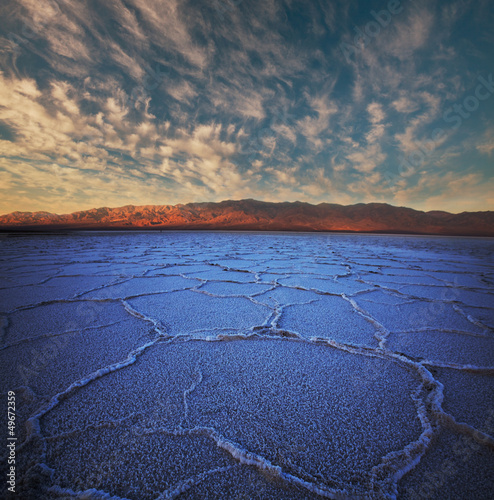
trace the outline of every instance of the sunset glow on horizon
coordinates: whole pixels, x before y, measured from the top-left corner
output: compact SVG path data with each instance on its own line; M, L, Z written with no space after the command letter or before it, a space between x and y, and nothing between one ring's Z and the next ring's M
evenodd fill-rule
M487 0L447 1L375 1L147 0L18 0L8 0L0 6L2 50L0 56L0 214L16 211L42 211L66 213L93 208L248 199L348 204L378 202L424 210L444 210L452 212L494 210L494 58L494 5Z

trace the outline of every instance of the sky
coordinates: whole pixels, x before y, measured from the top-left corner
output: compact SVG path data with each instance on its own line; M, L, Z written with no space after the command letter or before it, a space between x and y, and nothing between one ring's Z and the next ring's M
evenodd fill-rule
M380 202L422 210L471 211L494 210L494 3L490 0L404 1L334 0L2 0L0 10L0 213L19 211L44 211L64 213L104 206L169 204L251 198L267 201L297 201L347 204Z

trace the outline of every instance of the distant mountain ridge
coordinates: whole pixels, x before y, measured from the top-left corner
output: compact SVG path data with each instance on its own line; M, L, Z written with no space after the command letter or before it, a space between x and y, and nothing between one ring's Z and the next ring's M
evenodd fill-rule
M113 229L191 229L305 231L340 231L479 236L494 236L494 212L465 212L456 214L440 211L423 212L408 208L379 203L359 204L346 206L326 203L315 205L299 202L272 203L248 199L247 200L164 205L126 206L115 208L100 208L60 215L47 212L15 212L0 216L0 230Z

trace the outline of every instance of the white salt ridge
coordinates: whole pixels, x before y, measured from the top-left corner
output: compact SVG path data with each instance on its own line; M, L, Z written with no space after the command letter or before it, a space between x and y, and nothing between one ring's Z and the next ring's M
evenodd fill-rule
M126 359L120 362L104 367L73 383L65 390L52 397L48 404L37 413L29 418L26 423L26 427L28 431L27 440L18 447L19 451L30 441L35 437L42 437L40 425L40 419L56 407L61 401L80 388L85 386L97 379L130 365L136 362L138 356L162 339L163 335L160 333L154 340L143 345L131 352Z
M57 485L56 485L49 488L48 491L54 495L54 498L65 498L70 497L79 500L130 500L130 499L109 494L109 493L99 490L93 488L82 491L75 491L69 488L63 488Z
M28 343L42 339L47 339L67 335L74 333L78 333L92 330L96 330L120 324L123 321L119 321L111 322L112 323L97 325L89 326L81 328L68 330L60 332L54 333L49 333L42 335L38 335L34 337L22 339L4 345L0 347L0 351L25 343Z
M142 434L166 433L176 436L195 434L205 435L211 438L216 444L220 448L224 450L231 455L231 457L243 465L252 466L275 477L283 480L289 483L300 486L325 498L336 499L359 498L350 490L338 490L328 488L324 485L313 484L291 474L284 472L281 467L274 465L268 460L257 454L244 449L233 442L220 435L215 429L206 427L196 427L191 429L179 429L175 430L161 429L155 429L151 431L146 431ZM190 488L189 482L186 489ZM212 472L218 472L217 468Z
M234 466L228 466L226 467L219 467L214 469L208 470L192 478L186 480L159 495L155 500L172 500L178 497L182 494L201 482L209 476L219 473L224 472L231 470Z
M180 430L187 422L188 420L188 413L189 409L188 404L188 397L203 380L203 375L201 370L197 367L197 380L194 380L189 388L185 390L183 394L184 414L182 420L179 425Z
M458 422L450 413L442 412L441 417L442 422L452 427L460 432L468 435L480 444L487 446L493 450L494 450L494 437L468 424L462 422Z
M485 367L468 364L460 365L460 364L426 360L422 360L420 364L438 368L448 368L457 370L490 375L494 375L494 366L489 367Z
M229 282L208 281L195 288L195 291L214 297L220 298L223 297L241 297L252 298L269 292L275 289L276 285L268 286L266 284L258 282L254 283L241 283L241 284ZM246 287L250 290L253 290L249 293L239 293L241 289ZM214 291L218 288L222 288L221 292ZM211 291L212 287L213 291Z
M485 330L492 330L492 328L485 324L481 321L478 319L467 313L461 308L456 304L453 304L453 309L464 317L471 323L474 325L479 327Z
M372 324L376 329L374 336L379 343L379 347L384 350L386 342L389 333L385 327L379 322L370 315L357 304L352 298L348 297L344 294L342 294L342 298L350 303L357 313L361 315L365 319Z
M139 319L141 319L152 324L155 330L160 337L168 337L167 333L162 329L162 327L158 321L150 317L149 317L133 308L133 307L124 300L121 300L122 303L126 311L133 316Z

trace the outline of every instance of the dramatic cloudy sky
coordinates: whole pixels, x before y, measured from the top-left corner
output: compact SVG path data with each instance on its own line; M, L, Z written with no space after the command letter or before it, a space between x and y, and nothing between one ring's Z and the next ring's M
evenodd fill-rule
M96 207L147 204L167 204L249 198L265 200L352 203L378 201L425 210L440 209L453 211L494 209L494 83L494 5L492 0L368 1L364 0L2 0L0 8L0 212L46 210L60 213Z

